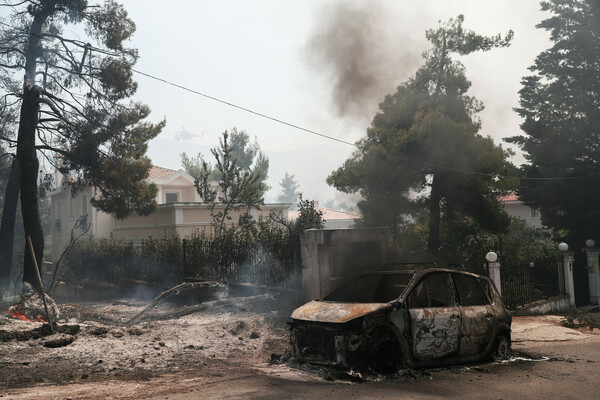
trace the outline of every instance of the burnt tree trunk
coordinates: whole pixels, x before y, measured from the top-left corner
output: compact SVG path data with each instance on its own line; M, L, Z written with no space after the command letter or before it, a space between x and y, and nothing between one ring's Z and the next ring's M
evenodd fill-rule
M29 38L25 53L26 59L23 92L17 142L17 157L20 163L22 173L20 191L25 237L30 236L32 241L36 258L41 262L43 257L44 239L38 204L38 179L39 163L36 152L36 131L39 115L39 102L41 89L35 85L35 80L37 64L37 59L42 53L41 41L43 25L55 4L51 4L42 7L35 15L30 30ZM27 245L24 252L23 280L31 284L39 290L33 259Z
M11 277L14 239L14 231L16 220L16 213L18 205L20 182L21 174L20 165L18 159L14 157L11 165L11 169L5 192L5 197L0 228L0 293L7 292Z
M431 188L429 203L429 211L430 217L429 221L428 244L428 249L433 255L437 257L438 252L440 245L440 238L439 238L441 215L440 204L441 198L440 187L440 179L437 173L434 173Z
M17 144L17 157L20 163L22 171L20 190L22 211L25 235L31 237L37 260L41 261L43 257L44 239L38 204L38 176L39 164L35 148L35 137L39 107L39 93L36 93L35 87L31 88L25 87L24 92ZM31 253L26 245L24 255L24 263L23 280L40 289L36 278L35 267Z

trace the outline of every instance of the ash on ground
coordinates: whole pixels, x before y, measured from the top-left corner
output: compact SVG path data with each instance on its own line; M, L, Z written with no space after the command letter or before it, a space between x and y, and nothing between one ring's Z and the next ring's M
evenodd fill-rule
M43 329L43 323L21 321L8 316L0 316L0 329L6 339L0 340L0 387L22 387L41 382L54 382L59 383L97 379L125 378L146 379L159 374L201 370L206 367L213 368L221 365L225 368L230 363L243 363L249 365L260 363L267 364L272 353L283 353L288 349L289 335L286 323L289 314L285 312L269 311L261 313L241 310L201 312L171 320L140 323L129 327L119 324L143 310L149 304L124 301L82 306L74 304L57 305L61 316L58 326L79 326L79 331L71 335L73 340L69 343L68 333L58 333L54 336L22 336L23 332ZM169 306L163 306L162 311L169 311ZM65 345L53 347L59 342ZM17 338L10 333L18 333Z

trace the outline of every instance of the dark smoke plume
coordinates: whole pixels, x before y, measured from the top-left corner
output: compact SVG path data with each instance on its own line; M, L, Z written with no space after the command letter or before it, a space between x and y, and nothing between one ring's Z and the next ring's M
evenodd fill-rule
M401 16L396 16L395 23L379 2L356 2L340 0L319 9L316 18L316 22L307 44L307 62L319 73L326 73L328 79L332 79L332 101L339 116L372 117L385 94L394 92L397 85L412 75L421 63L419 46L411 45L410 37L400 32Z

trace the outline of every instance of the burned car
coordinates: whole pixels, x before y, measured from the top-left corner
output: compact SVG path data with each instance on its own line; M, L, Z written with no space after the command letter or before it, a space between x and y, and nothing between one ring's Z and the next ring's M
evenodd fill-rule
M391 372L401 365L419 368L435 365L475 361L490 355L506 359L510 347L511 317L505 308L493 283L489 278L471 273L441 268L429 268L418 270L366 272L347 281L321 300L312 301L294 310L290 320L292 353L299 361L346 367L367 367L383 372Z

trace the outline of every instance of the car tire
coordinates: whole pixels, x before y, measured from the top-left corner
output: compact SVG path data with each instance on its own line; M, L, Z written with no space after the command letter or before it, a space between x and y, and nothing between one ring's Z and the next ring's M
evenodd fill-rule
M398 368L398 365L401 359L401 350L398 341L393 338L389 338L380 339L375 347L375 352L374 368L378 373L387 374L391 374L396 372Z
M510 358L510 348L511 344L510 337L505 334L499 334L496 338L494 344L492 348L491 355L495 361L499 361L506 360Z

